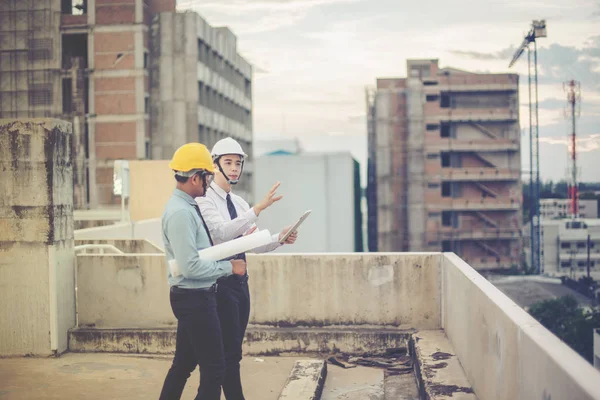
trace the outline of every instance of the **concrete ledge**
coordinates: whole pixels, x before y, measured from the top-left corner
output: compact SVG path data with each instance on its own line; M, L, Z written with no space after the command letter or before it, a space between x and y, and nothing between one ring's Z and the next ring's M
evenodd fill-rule
M307 328L275 328L256 326L250 326L247 332L244 344L244 351L249 354L264 355L273 355L285 353L304 353L309 352L330 354L341 352L347 354L355 355L378 350L407 346L413 331L399 330L380 328L364 328L347 326L341 327Z
M437 330L435 331L422 331L414 334L411 343L411 347L417 381L422 399L435 400L449 399L456 400L473 400L477 399L454 351L451 344L443 331Z
M176 330L172 328L156 329L106 329L84 328L76 328L69 331L69 350L72 352L92 352L125 353L170 354L174 353L176 338Z
M301 360L296 362L285 384L279 397L280 400L320 400L327 373L327 363L323 360Z
M407 346L413 331L405 331L381 328L332 327L328 328L276 328L256 326L249 326L244 343L244 354L251 355L274 355L290 353L333 353L342 352L348 354L361 354L366 352ZM92 352L166 354L174 353L176 332L175 328L142 329L78 328L70 331L69 336L69 350L73 352Z

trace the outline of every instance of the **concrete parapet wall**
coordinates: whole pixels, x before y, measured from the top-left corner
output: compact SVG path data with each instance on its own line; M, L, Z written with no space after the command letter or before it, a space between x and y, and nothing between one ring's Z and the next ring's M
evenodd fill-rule
M48 119L24 119L20 120L0 120L0 252L0 348L0 355L47 355L67 350L67 332L75 323L74 255L73 250L73 199L71 149L71 125L63 121Z
M443 300L443 327L478 398L482 400L496 399L600 399L600 375L593 367L480 275L456 255L447 253L444 257L442 282Z
M124 255L77 255L78 320L79 326L102 328L158 328L175 326L176 320L171 310L165 258L163 254L128 254Z
M402 329L439 329L441 322L440 306L441 298L439 276L440 254L383 254L331 254L282 256L276 255L248 255L252 308L250 320L253 324L285 327L296 326L340 326L390 327ZM163 255L138 254L134 255L77 255L78 309L79 325L112 328L172 327L176 322L170 307L165 259Z
M406 329L436 329L441 325L440 302L440 255L425 253L383 253L351 254L326 253L322 254L282 256L276 255L248 255L251 297L253 305L250 320L255 324L282 326L376 325Z

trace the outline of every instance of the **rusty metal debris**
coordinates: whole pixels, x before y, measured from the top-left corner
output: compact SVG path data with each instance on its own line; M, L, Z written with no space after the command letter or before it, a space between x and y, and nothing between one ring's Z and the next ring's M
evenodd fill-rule
M349 368L354 368L358 365L351 364L346 362L341 359L336 358L338 357L332 356L327 359L328 362L332 364L346 369Z
M346 354L339 354L328 358L328 362L334 365L344 368L352 368L358 365L367 367L384 368L390 374L396 375L408 373L412 373L413 365L411 357L407 353L407 347L400 347L398 348L392 348L377 352L365 353L360 356L350 356Z

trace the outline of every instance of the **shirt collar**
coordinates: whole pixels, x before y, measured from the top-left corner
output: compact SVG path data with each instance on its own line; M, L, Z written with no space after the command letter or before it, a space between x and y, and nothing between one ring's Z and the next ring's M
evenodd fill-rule
M226 199L228 193L224 190L217 184L213 181L211 184L211 189L213 189L221 198ZM231 192L230 190L230 194L232 194Z
M175 188L173 194L178 197L179 197L187 202L192 205L196 206L197 204L194 198L188 194L181 190L177 188Z

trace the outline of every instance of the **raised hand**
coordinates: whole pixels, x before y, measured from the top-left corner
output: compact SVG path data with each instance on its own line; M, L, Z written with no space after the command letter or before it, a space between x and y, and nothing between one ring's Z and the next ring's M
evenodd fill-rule
M280 182L277 182L265 196L262 200L253 207L255 212L257 216L263 211L274 203L282 199L284 196L275 196L277 190L280 185Z

